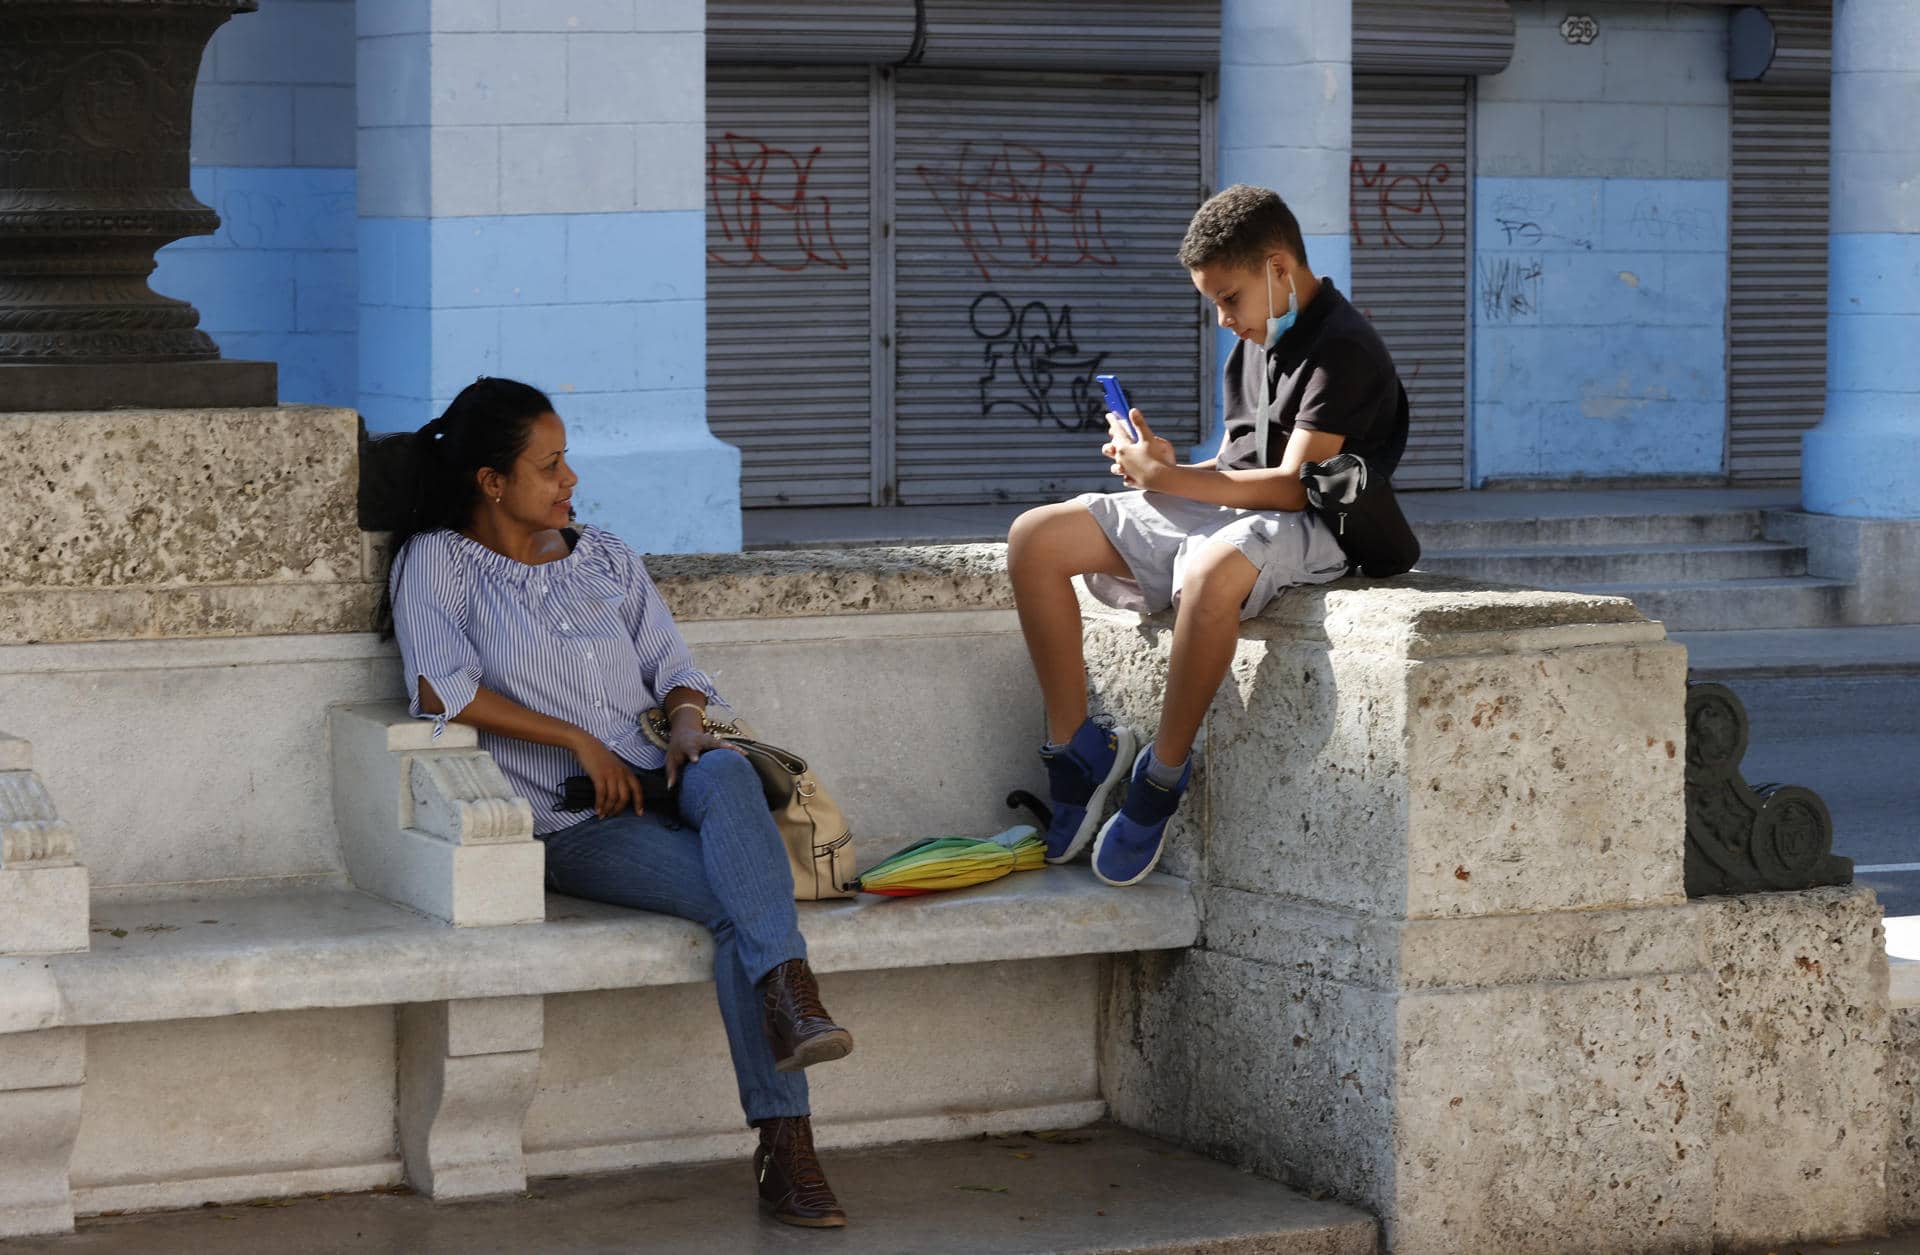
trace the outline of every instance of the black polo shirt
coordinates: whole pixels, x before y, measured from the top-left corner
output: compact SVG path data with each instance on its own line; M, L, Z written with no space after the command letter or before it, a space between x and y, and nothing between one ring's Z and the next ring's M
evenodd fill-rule
M1226 434L1218 465L1226 470L1278 465L1295 427L1345 436L1342 451L1360 454L1373 467L1391 477L1406 447L1409 428L1409 402L1387 349L1368 320L1324 277L1314 298L1270 352L1258 343L1239 340L1231 351L1225 368L1223 416ZM1264 462L1256 463L1253 454L1256 420L1260 406L1268 406L1268 447Z

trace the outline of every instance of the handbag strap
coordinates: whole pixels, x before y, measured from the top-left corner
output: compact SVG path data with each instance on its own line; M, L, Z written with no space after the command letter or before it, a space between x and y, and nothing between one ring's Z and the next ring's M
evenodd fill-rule
M785 749L746 736L718 734L724 740L745 750L766 755L775 761L784 770L796 777L806 774L810 770L807 760Z

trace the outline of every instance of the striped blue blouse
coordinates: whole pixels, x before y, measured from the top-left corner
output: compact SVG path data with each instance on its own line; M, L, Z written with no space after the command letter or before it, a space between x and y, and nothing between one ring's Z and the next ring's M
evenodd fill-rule
M661 767L665 756L639 729L639 716L677 687L690 687L720 701L711 679L695 667L690 652L638 554L609 532L582 525L576 547L564 558L541 565L524 565L449 529L422 533L407 542L390 575L395 634L404 660L412 715L435 719L435 736L472 701L481 685L529 709L585 728L634 767ZM583 770L571 751L480 730L478 743L491 753L515 792L531 801L536 835L557 831L589 816L555 810L559 783ZM447 712L438 716L422 715L417 688L424 675Z

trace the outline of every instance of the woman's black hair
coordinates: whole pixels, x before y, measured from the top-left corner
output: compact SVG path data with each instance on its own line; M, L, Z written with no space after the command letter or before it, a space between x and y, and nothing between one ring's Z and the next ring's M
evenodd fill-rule
M468 525L481 495L476 474L487 467L508 475L526 448L534 421L554 408L546 393L519 381L482 376L459 393L441 415L413 434L407 479L411 488L400 503L389 546L391 568L398 569L407 543L419 533L441 529L462 529ZM374 626L384 639L394 635L390 578L384 584Z

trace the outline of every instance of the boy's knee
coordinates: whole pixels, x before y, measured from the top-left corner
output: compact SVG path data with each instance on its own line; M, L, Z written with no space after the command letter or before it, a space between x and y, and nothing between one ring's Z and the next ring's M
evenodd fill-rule
M1044 527L1048 516L1048 507L1037 507L1028 510L1019 515L1010 526L1008 536L1010 555L1027 547L1033 540L1037 531Z
M1183 572L1181 600L1183 608L1189 605L1207 612L1233 611L1235 616L1258 580L1259 570L1250 560L1236 550L1225 546L1209 546L1195 556Z
M1030 563L1044 551L1043 534L1056 523L1057 513L1055 507L1045 506L1027 510L1017 517L1009 528L1008 539L1008 561L1010 565Z

